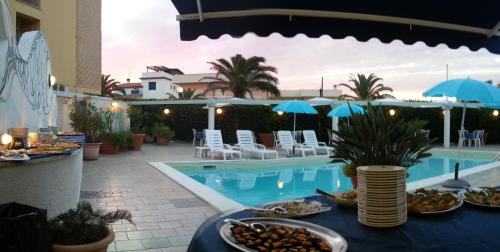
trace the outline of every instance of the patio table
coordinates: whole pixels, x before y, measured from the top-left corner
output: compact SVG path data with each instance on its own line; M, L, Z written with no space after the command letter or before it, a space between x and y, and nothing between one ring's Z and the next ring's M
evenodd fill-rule
M357 222L357 210L340 207L323 196L313 196L306 199L319 201L332 206L332 211L300 219L304 221L320 225L335 231L344 237L348 243L348 251L437 251L441 252L448 251L500 251L500 213L499 209L490 209L472 206L464 202L463 206L455 211L437 215L409 215L407 223L399 227L383 229L378 229L365 226ZM226 215L219 215L211 217L199 227L190 244L188 250L193 252L214 251L222 252L227 251L238 251L224 242L219 235L219 229L226 217L236 219L254 217L254 213L250 211L240 211Z

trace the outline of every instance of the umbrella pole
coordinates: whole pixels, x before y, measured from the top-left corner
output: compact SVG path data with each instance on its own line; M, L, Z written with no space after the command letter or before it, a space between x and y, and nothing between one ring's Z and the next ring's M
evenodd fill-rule
M470 187L470 184L466 181L458 178L458 176L460 165L462 151L462 147L463 147L461 143L459 143L458 148L458 155L457 162L455 165L454 175L454 179L449 179L445 181L442 185L443 187L454 188L461 188ZM461 123L461 127L460 128L462 132L464 129L464 124L466 112L466 104L464 101L464 104Z

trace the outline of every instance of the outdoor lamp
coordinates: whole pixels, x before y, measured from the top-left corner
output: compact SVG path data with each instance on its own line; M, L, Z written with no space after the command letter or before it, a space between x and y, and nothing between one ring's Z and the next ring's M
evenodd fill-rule
M111 104L112 107L114 108L118 108L119 107L119 103L115 101L114 100Z
M497 117L499 115L499 111L498 110L494 110L492 114L493 114L493 116Z
M167 108L166 107L163 111L164 114L166 115L170 114L170 110Z
M216 113L218 114L222 114L223 112L224 111L220 108L217 108Z
M13 137L10 135L6 133L4 133L1 137L1 143L4 145L10 144L13 140Z
M277 111L277 113L279 116L283 115L284 112L282 111Z
M394 109L390 109L389 111L389 115L392 116L393 116L397 113L396 112Z
M56 79L53 75L49 75L49 87L51 87L56 83Z
M179 93L181 93L185 90L181 87L177 87L179 88L177 89Z

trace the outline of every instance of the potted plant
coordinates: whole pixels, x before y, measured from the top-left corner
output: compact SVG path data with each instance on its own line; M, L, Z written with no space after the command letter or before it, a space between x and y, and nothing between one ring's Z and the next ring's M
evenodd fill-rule
M145 136L144 121L146 118L146 113L140 108L132 106L130 106L127 111L128 115L130 119L130 128L133 134L133 150L137 150L135 151L141 150L144 140Z
M133 224L131 213L126 210L117 210L112 212L108 212L101 209L94 210L89 202L80 201L75 209L71 209L49 220L49 229L53 244L53 252L106 252L108 246L114 239L114 233L108 225L122 219L126 220Z
M121 134L116 132L113 132L113 128L116 115L112 112L104 112L104 123L106 132L107 133L103 134L102 141L101 152L105 154L114 154L118 153L120 146L121 144L122 146L123 139Z
M94 160L98 159L99 152L101 144L100 140L100 136L102 133L104 127L104 123L101 114L95 106L87 99L81 101L76 101L72 104L71 111L69 116L71 121L71 125L75 131L82 132L85 136L85 142L83 148L83 156L84 160Z
M153 134L155 135L157 140L157 144L161 145L165 145L169 143L170 140L174 137L175 133L167 126L160 124L156 124L153 130Z
M421 132L422 122L418 120L406 121L402 118L393 118L386 115L382 107L373 107L369 103L365 114L358 114L351 111L350 126L340 124L338 130L333 132L339 137L333 140L334 153L332 157L334 162L344 162L344 173L349 176L356 175L357 180L358 210L358 221L363 224L376 227L388 227L397 226L405 223L407 218L406 193L406 180L407 174L406 169L418 163L423 159L430 156L429 150L431 141Z

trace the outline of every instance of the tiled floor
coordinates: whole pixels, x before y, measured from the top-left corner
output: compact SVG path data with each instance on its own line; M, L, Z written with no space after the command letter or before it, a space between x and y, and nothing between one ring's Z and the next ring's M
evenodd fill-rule
M109 247L109 251L185 251L196 229L206 218L215 214L216 210L147 164L146 162L165 161L193 160L194 148L190 144L178 143L167 146L145 145L142 151L135 151L123 152L116 155L101 155L98 161L88 161L84 163L81 198L89 201L96 206L112 210L119 208L131 210L135 225L122 222L112 225L116 235L115 240ZM466 179L474 185L483 186L500 185L500 167L486 172L471 175Z
M185 144L173 144L169 146L145 145L142 151L136 152L132 151L111 155L101 155L98 161L88 161L84 163L84 167L81 198L89 201L96 206L112 210L119 208L131 211L135 225L129 224L125 222L112 225L116 235L114 243L109 247L109 251L184 251L196 229L206 218L215 214L216 210L149 166L147 161L193 160L192 146Z

